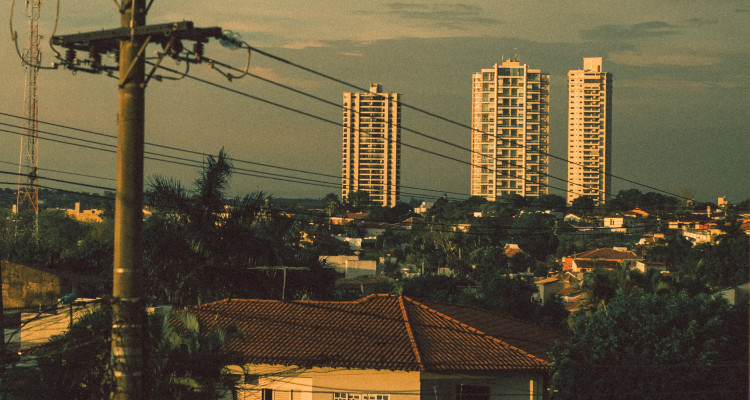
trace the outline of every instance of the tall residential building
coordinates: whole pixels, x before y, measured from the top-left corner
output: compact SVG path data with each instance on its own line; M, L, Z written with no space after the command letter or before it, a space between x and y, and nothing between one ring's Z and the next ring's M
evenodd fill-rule
M471 195L484 197L493 202L503 195L515 194L530 197L548 194L549 150L549 76L514 59L501 62L472 76L472 142Z
M384 206L393 207L399 201L400 171L400 149L401 145L400 124L400 93L383 93L381 84L372 84L368 93L360 93L344 92L343 97L343 137L342 160L342 199L347 198L351 193L359 191L367 192L374 203Z
M569 203L582 196L590 197L597 205L605 203L607 194L611 189L611 175L612 94L612 73L602 72L602 57L597 57L583 58L583 69L568 71L568 163L567 170L568 190L567 199Z

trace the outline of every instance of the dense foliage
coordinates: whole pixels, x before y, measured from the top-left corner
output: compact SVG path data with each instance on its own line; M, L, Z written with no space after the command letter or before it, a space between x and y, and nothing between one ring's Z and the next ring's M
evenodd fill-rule
M555 399L670 399L679 398L702 399L747 399L748 366L746 358L748 350L747 307L735 309L722 300L708 295L689 296L686 292L660 295L619 292L613 299L590 316L580 315L575 320L572 336L565 347L558 347L553 353L552 376L551 384Z

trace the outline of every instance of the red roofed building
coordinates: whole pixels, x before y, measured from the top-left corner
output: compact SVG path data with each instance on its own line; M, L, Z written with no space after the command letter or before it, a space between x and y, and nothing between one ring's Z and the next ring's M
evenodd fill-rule
M545 386L548 350L561 335L534 325L473 308L417 301L407 297L388 295L372 295L355 301L337 302L255 300L230 299L198 306L188 310L195 315L204 327L236 327L240 335L229 340L225 349L239 354L245 362L235 395L237 399L346 400L456 399L465 396L474 400L507 399L542 399Z
M592 250L574 254L568 257L563 257L563 271L570 271L575 272L592 270L596 268L601 268L614 269L621 263L628 260L638 261L644 258L634 253L623 248L599 248L601 249Z

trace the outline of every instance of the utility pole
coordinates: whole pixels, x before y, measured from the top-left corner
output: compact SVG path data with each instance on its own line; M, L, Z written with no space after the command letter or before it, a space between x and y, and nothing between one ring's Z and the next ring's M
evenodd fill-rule
M117 158L112 305L111 357L115 382L113 399L120 400L145 398L143 375L145 362L144 355L147 343L145 306L142 288L144 275L142 269L142 227L145 100L143 81L145 73L145 59L138 54L145 38L134 34L136 28L145 25L146 15L145 0L121 0L121 28L131 28L130 38L119 41L118 139Z
M122 18L120 28L52 37L51 43L67 48L63 64L68 70L95 73L118 71L119 82L118 101L118 134L115 218L115 230L112 303L111 358L115 385L111 398L117 400L145 399L144 370L147 346L147 325L143 293L144 275L142 265L143 248L142 239L145 102L145 87L165 56L189 63L202 63L203 44L211 37L234 41L223 36L220 28L194 28L192 22L186 21L149 26L145 25L148 7L145 0L121 0L117 5ZM149 74L145 73L145 49L149 43L160 43L163 49ZM117 67L103 66L101 54L109 51L118 51L119 62ZM195 41L193 52L183 52L181 40ZM76 56L76 50L89 52L89 60L80 61Z

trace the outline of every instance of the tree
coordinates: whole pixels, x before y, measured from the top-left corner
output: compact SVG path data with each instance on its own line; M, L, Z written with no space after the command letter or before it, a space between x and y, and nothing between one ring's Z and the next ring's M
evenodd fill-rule
M538 260L544 260L549 255L555 253L558 245L558 240L554 230L555 222L553 217L547 214L537 213L527 213L521 215L514 220L511 226L510 234L521 249L525 252Z
M351 193L344 199L344 203L347 210L353 212L360 212L365 210L368 206L372 204L370 197L368 192L364 191L356 191Z
M584 196L576 197L571 204L570 211L576 213L589 214L593 212L596 206L594 202L590 197Z
M200 325L196 317L187 311L168 316L152 318L149 325L151 342L150 373L150 398L195 399L216 399L222 387L221 372L225 366L241 361L233 354L220 351L234 333L226 329L217 327L208 329Z
M258 193L234 199L226 199L226 193L233 168L223 149L216 157L208 157L192 190L184 189L179 182L159 176L152 177L148 183L148 197L156 212L144 225L145 252L144 262L149 278L148 293L151 300L181 306L197 304L229 297L275 297L280 291L281 281L265 272L249 271L249 267L274 265L311 266L318 263L317 256L303 252L299 244L299 223L273 210L264 194Z
M564 211L566 207L566 202L564 198L560 196L552 194L547 194L536 197L530 198L529 205L537 209L545 210Z
M469 261L475 265L478 272L481 273L488 271L493 271L505 273L509 273L508 264L508 257L505 255L504 248L499 246L488 246L484 247L478 247L469 254Z
M339 215L344 209L343 205L336 194L332 193L328 193L322 200L322 204L325 210L328 217L333 217L331 216Z
M640 206L641 200L643 196L642 192L636 189L620 190L616 196L616 199L624 206L626 210L630 210Z
M557 346L553 353L551 386L556 400L579 399L673 399L677 398L706 399L722 398L747 399L747 307L742 310L731 307L724 300L705 295L690 297L684 291L674 295L641 294L620 292L603 308L598 310L589 317L580 315L575 319L573 333L565 347Z

